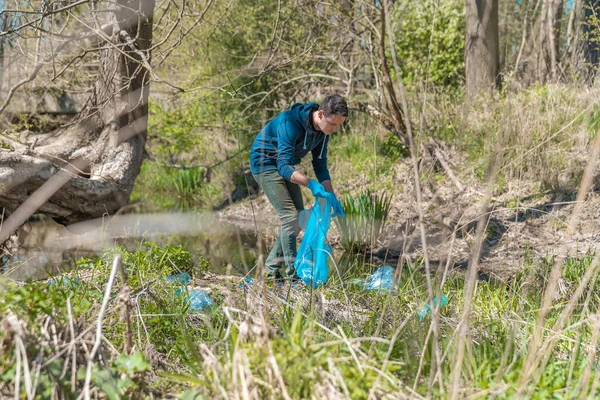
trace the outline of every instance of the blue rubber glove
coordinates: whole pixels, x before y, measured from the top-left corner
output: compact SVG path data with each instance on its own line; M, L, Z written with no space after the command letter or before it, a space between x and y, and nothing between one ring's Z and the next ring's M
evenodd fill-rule
M310 179L308 184L307 186L311 191L312 195L316 198L319 197L326 198L328 194L322 184L312 179Z
M346 217L345 216L343 208L341 204L338 200L334 193L329 193L330 197L331 205L332 205L333 213L331 216L332 218L341 215L342 218Z

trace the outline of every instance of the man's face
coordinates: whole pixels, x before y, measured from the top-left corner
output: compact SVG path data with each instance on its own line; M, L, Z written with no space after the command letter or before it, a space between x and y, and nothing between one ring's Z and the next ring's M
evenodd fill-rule
M346 117L338 115L331 115L325 118L323 111L319 110L317 113L317 121L316 126L317 124L318 129L327 135L330 135L338 130L340 126L344 123Z

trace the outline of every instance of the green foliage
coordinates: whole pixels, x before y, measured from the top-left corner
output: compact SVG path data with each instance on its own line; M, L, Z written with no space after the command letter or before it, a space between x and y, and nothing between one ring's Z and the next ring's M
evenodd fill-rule
M72 318L77 319L84 317L92 306L97 300L98 291L91 285L81 281L76 285L69 279L65 282L61 279L50 283L42 282L32 282L25 285L7 285L0 301L0 316L6 316L10 313L19 321L25 321L26 343L26 352L28 359L32 360L38 357L49 357L51 353L47 343L42 340L35 340L36 337L44 337L40 331L46 321L52 320L56 325L67 324L69 319L65 304L67 299L71 299L72 310ZM49 399L56 387L65 392L71 392L70 378L65 378L63 373L64 367L64 360L57 358L39 371L37 394ZM17 348L7 351L0 351L0 385L13 384L17 376L15 360ZM0 332L0 343L8 344L14 338L9 330L3 328Z
M408 157L410 153L409 149L406 147L396 135L388 134L385 139L381 145L381 150L382 154L395 160L397 160Z
M337 218L335 221L342 238L342 245L346 251L355 252L360 251L374 243L376 243L383 231L390 209L392 196L385 194L379 195L367 190L356 196L350 195L344 196L341 201L345 214L345 218Z
M122 372L130 376L136 373L150 371L151 366L144 354L139 352L136 352L131 355L120 354L112 363L113 366L117 371Z
M268 73L260 74L264 61L252 61L268 49L273 35L273 26L265 21L286 20L286 29L279 31L282 46L279 50L294 57L305 49L307 29L294 7L278 7L278 1L241 0L231 4L221 3L211 6L211 14L225 21L217 27L207 24L190 32L189 40L181 44L184 51L180 59L168 59L164 66L180 72L182 61L186 63L183 81L200 89L181 96L175 104L163 105L151 103L150 133L152 145L162 162L168 157L185 158L188 165L197 160L207 165L225 147L240 148L249 143L261 128L264 121L270 119L281 107L281 92L297 89L293 82L286 85L280 83L288 78L285 70L275 68ZM270 91L277 86L280 90ZM208 44L199 47L198 43Z
M538 180L544 187L555 189L566 182L570 189L580 180L584 165L580 159L567 156L571 150L583 148L580 133L584 130L591 132L595 127L596 115L592 112L587 120L580 114L593 101L588 94L570 90L564 86L536 85L527 90L508 92L500 99L482 97L472 102L458 101L447 93L436 93L430 97L431 106L426 105L427 124L432 136L454 144L471 162L466 165L478 179L485 180L490 170L490 161L498 154L502 154L503 163L502 170L504 180L509 183L513 178Z
M192 389L188 389L179 395L178 400L204 400L204 398L201 394L196 391Z
M149 139L153 149L162 160L166 160L175 157L179 157L183 153L194 152L194 158L201 159L206 156L206 145L205 138L200 133L204 122L197 117L201 111L200 107L201 103L193 101L173 109L167 109L159 104L154 102L149 102L149 111L150 115L148 127Z
M92 370L92 382L105 394L107 399L112 400L116 400L124 398L140 398L139 394L147 379L147 372L151 371L151 366L143 353L136 352L131 355L120 354L111 364L109 368L103 368L95 363ZM81 367L77 373L77 379L84 382L86 373L86 367Z
M201 167L185 169L164 167L157 163L145 162L142 167L130 199L134 204L139 203L141 207L141 211L152 212L168 210L173 211L185 211L212 207L220 203L223 198L222 189L215 183L203 182L205 169Z
M591 139L595 138L597 134L600 129L600 104L597 104L593 107L590 118L588 122L588 129Z
M185 317L189 307L187 286L176 282L172 283L164 281L166 277L184 272L190 274L192 278L207 271L209 266L209 261L199 256L195 257L181 246L167 245L163 247L151 242L144 242L144 246L139 250L132 252L128 252L121 248L114 249L103 257L109 261L115 251L121 253L128 277L128 282L133 291L147 293L139 301L140 311L151 316L145 323L148 338L155 347L173 360L182 360L186 362L194 362L195 351L190 348L189 336L206 337L213 335L215 330L209 320L204 325L192 325ZM217 297L212 299L216 303Z
M336 132L331 139L329 159L332 166L331 172L335 187L343 187L348 186L353 187L358 184L364 188L368 188L374 191L399 191L402 187L395 182L394 174L399 163L399 157L404 157L405 151L404 147L397 138L388 133L383 133L374 127L372 121L357 113L353 113L348 119L352 119L348 124L346 132ZM306 157L301 166L306 170L311 171L310 157Z
M281 315L278 326L282 334L269 340L268 346L260 345L261 337L252 337L247 340L232 337L230 346L238 348L238 354L242 352L247 355L247 362L251 371L262 381L269 381L272 377L272 364L277 363L277 374L280 374L290 397L296 399L318 398L318 387L327 383L327 377L339 373L347 384L349 397L353 399L367 399L369 391L379 375L373 368L361 369L357 367L344 343L335 343L325 346L318 346L331 337L323 334L315 322L315 315L304 315L301 309L294 310L287 308ZM197 390L203 390L209 397L216 395L216 391L207 388L215 387L205 374L198 384ZM258 388L260 398L268 398L273 392L266 387L262 386ZM232 390L231 378L227 375L219 377L225 387ZM381 367L379 358L375 357L371 361L367 361L368 365ZM391 391L387 382L380 382L381 391ZM387 367L386 373L394 369ZM332 359L340 360L332 364Z
M180 245L175 246L171 245L166 245L165 247L161 247L152 242L145 242L144 245L148 250L148 257L150 261L160 268L161 267L167 265L171 266L173 272L187 272L192 274L193 272L192 254L186 250ZM206 272L206 260L201 258L200 262L201 272Z
M129 277L129 282L133 287L141 286L146 282L185 272L192 276L199 275L207 271L210 264L209 261L200 256L195 257L180 245L172 245L160 246L157 244L149 241L145 241L140 249L132 252L127 251L124 247L117 247L109 250L101 257L104 261L102 265L107 269L111 262L114 254L118 253L122 254L122 258L125 269Z
M199 188L204 177L204 168L183 168L177 170L170 178L173 186L177 195L181 199L192 199L194 195Z
M464 73L465 20L464 9L464 2L457 0L424 0L398 3L392 13L392 26L396 42L396 51L400 60L403 77L407 85L416 85L422 80L434 85L445 86L457 86L461 84Z
M268 384L252 387L261 398L278 397L279 375L290 398L319 398L327 387L344 392L348 398L366 399L377 381L379 394L402 392L404 384L416 382L415 390L422 396L430 394L427 377L436 372L428 320L417 320L416 315L428 300L428 290L421 264L407 261L399 275L398 287L394 294L362 291L358 286L346 286L342 295L335 284L319 290L330 303L338 300L361 315L354 323L351 316L341 319L338 330L325 329L323 323L331 323L328 317L312 311L301 305L296 307L271 305L269 331L257 317L233 322L217 301L213 309L201 314L188 314L184 299L175 293L173 284L161 280L136 282L134 276L140 268L148 279L161 276L167 256L177 260L180 252L174 247L165 256L165 248L149 244L142 254L158 268L152 276L148 265L133 253L121 252L131 265L128 270L130 289L135 293L144 324L140 339L167 361L170 372L158 372L143 353L120 354L94 364L92 386L107 398L142 398L149 393L182 393L180 398L214 398L240 389L241 381L238 371ZM513 398L519 386L530 338L541 304L542 288L554 259L549 257L541 266L527 259L526 266L510 283L495 280L477 282L471 306L470 335L464 359L461 390L472 396L485 394L488 389L498 390L498 398ZM10 310L26 323L31 334L28 338L27 356L33 360L40 352L49 350L44 342L35 340L48 317L60 328L69 326L63 302L69 297L77 325L96 318L89 308L100 301L107 278L105 262L85 258L79 263L88 278L76 284L74 279L52 283L30 283L20 286L3 284L6 294L0 301L0 314ZM547 364L537 381L531 383L535 399L549 398L562 392L564 398L577 397L577 384L586 372L588 354L584 349L594 337L593 324L577 324L599 306L593 295L590 304L581 299L568 323L570 327L557 333L551 329L565 304L557 301L547 318L545 339L553 338L557 346L546 354ZM451 301L442 311L439 346L451 362L456 351L456 324L465 308L463 275L450 273L441 290ZM37 393L45 399L58 391L68 397L79 390L85 376L85 365L79 369L75 389L70 387L70 374L62 375L67 358L59 357L41 368ZM0 330L0 344L9 350L0 353L0 382L11 386L16 376L14 348L9 347L11 336ZM563 275L568 284L579 282L594 256L566 259ZM117 313L108 313L102 334L117 348L122 347L124 328ZM448 382L456 366L448 361L441 366L444 381ZM346 279L362 275L371 265L358 265ZM154 376L167 378L168 386L158 392L159 378L148 379L151 370ZM393 346L371 339L390 340L401 325ZM199 354L199 345L213 352ZM118 282L112 292L115 297L120 290ZM591 371L590 382L597 372Z
M583 277L586 271L588 270L592 263L593 255L589 255L582 258L568 257L565 262L562 275L564 279L570 282L575 283L579 283Z
M76 262L76 270L68 275L57 277L47 282L30 282L23 285L6 285L0 303L0 315L4 316L10 312L27 327L27 359L32 360L42 357L55 360L41 367L37 393L49 398L55 393L69 394L79 392L85 376L86 366L80 367L76 381L76 387L72 387L70 374L65 374L65 360L70 359L72 352L55 354L65 347L49 345L46 339L48 322L58 333L59 339L67 338L71 322L77 329L80 325L96 319L96 313L103 298L114 253L121 253L127 277L128 292L136 299L136 308L141 313L152 317L144 317L143 326L144 337L170 360L195 364L198 359L191 337L211 340L218 337L222 316L208 317L204 324L192 324L188 318L189 312L188 287L179 283L172 283L165 280L168 275L183 272L192 273L207 270L208 262L200 257L196 260L180 246L159 246L147 241L140 250L129 252L121 247L113 249L98 259L83 258ZM143 353L137 352L130 355L120 354L109 363L94 364L92 384L108 398L138 398L147 391L148 381L146 375L152 368ZM111 312L117 294L121 293L123 281L117 279L110 294L111 298L103 326L103 335L118 349L124 345L125 325L119 316L120 312ZM0 384L13 384L16 378L15 363L15 352L11 350L0 355ZM0 333L0 345L10 343L14 336L3 329ZM221 297L216 295L212 297L216 307L221 302ZM70 315L65 305L68 300L71 306ZM144 348L144 343L139 342L135 348Z
M61 282L54 284L39 283L35 282L27 285L9 287L0 303L0 314L4 314L10 310L18 317L35 324L44 318L53 314L57 305L64 304L66 298L71 296L75 293L80 293L84 294L73 308L73 314L78 316L87 311L95 299L96 291L86 285L77 288L67 283L66 285Z

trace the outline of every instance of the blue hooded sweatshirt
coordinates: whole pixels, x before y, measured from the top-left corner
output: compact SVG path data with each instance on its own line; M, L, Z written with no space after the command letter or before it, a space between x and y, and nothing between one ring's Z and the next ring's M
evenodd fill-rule
M301 160L308 152L312 152L312 163L315 174L319 182L330 180L330 176L327 165L327 150L328 136L322 132L314 129L310 120L311 113L319 109L318 103L311 103L303 104L297 103L289 110L281 113L268 123L257 135L252 145L250 156L250 168L252 173L256 174L270 170L277 170L280 176L289 181L292 174L295 170L294 165L299 164Z

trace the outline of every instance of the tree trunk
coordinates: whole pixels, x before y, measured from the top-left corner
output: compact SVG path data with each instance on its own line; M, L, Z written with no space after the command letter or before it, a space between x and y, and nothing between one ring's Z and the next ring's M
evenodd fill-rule
M585 15L585 23L583 26L583 30L585 41L585 50L588 67L592 79L596 74L600 60L600 46L599 42L600 38L600 0L586 0Z
M127 202L143 160L146 137L149 87L148 70L152 37L152 20L155 0L119 0L113 3L112 12L108 14L108 22L112 24L112 32L109 36L110 44L101 52L99 73L92 95L84 108L71 124L44 134L22 131L18 141L9 141L10 146L0 146L0 206L15 219L11 224L5 223L0 234L0 238L5 237L33 212L47 214L62 224L66 224L112 214ZM105 14L99 14L95 17L101 19Z
M5 36L0 37L0 94L3 89L4 73L5 43L6 39ZM8 14L0 15L0 32L5 31L7 24L8 16ZM6 8L6 4L5 0L0 0L0 10L4 10Z
M3 89L4 71L4 42L3 38L0 38L0 93ZM0 18L0 31L2 28L2 21Z
M568 77L570 81L580 82L589 85L593 84L595 78L598 70L600 59L600 46L598 42L600 38L599 28L600 18L600 0L580 0L575 2L569 20L567 35L567 49L563 58L563 65Z
M472 97L482 92L490 92L498 86L499 58L498 13L498 0L466 0L466 33L465 56L467 95Z
M408 145L408 139L406 135L406 129L401 109L395 91L390 72L389 65L387 61L386 48L386 12L385 7L381 7L381 27L379 53L382 65L383 79L383 83L389 98L389 105L387 114L391 115L395 133L402 142L406 145Z
M563 0L544 0L542 9L536 20L530 33L517 66L517 78L524 87L536 82L543 84L549 81L553 82L557 82L559 78L558 67L559 42L561 27L561 18L563 7Z

